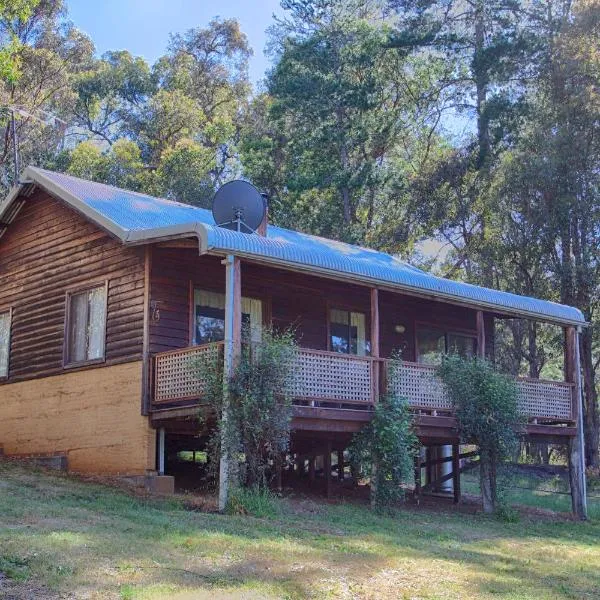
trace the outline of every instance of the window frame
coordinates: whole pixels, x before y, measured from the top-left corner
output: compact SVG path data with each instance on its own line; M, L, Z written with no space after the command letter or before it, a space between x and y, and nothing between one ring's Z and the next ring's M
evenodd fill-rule
M195 317L196 319L195 311L196 307L195 302L195 291L197 290L225 295L225 291L222 287L218 288L201 283L191 279L190 278L188 290L188 347L193 347L203 344L197 344L195 340L196 326ZM271 317L271 303L270 298L262 297L258 295L246 296L241 297L250 300L255 300L261 302L261 327L269 326Z
M428 322L426 321L415 321L414 336L414 352L415 362L419 364L420 352L419 354L418 335L420 330L437 330L442 332L444 336L444 347L445 345L444 355L448 356L448 339L449 335L454 335L473 339L474 356L477 356L477 332L474 330L466 328L459 328L455 327L448 329L442 324ZM424 365L430 365L430 363L421 363Z
M63 369L70 369L85 366L106 363L106 343L108 331L107 327L109 280L105 279L98 281L89 283L85 285L68 289L65 293L65 315L63 345ZM76 361L70 359L70 338L69 334L71 319L71 297L94 290L104 288L105 295L104 300L104 326L103 352L101 357Z
M365 345L365 351L364 355L358 354L359 353L354 354L350 352L346 353L339 353L348 356L353 356L361 358L370 357L371 355L370 314L366 311L355 308L347 305L327 302L327 350L331 352L337 352L333 350L332 339L332 323L331 314L333 310L347 312L349 316L353 313L362 315L364 317L365 329L364 333L365 337L364 341ZM351 340L349 337L349 349L351 346ZM348 326L349 330L351 326L351 321Z
M0 375L0 383L8 380L10 376L10 369L11 347L12 337L13 315L13 308L14 307L10 306L5 308L0 308L0 314L8 314L9 325L8 330L8 337L7 368L6 375Z

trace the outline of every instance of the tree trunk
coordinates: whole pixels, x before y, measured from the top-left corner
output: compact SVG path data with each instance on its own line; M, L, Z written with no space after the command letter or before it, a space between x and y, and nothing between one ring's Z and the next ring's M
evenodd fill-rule
M572 505L572 512L580 519L584 521L587 517L586 503L585 496L585 475L582 471L581 449L578 436L570 439L568 446L569 471L569 475Z
M595 383L595 377L593 365L592 348L592 332L590 328L585 328L580 335L581 343L581 360L583 381L584 399L584 414L585 462L588 467L598 468L600 465L599 448L600 436L600 418L598 406L598 398Z
M495 511L496 490L494 473L495 475L495 467L491 456L489 452L480 451L480 484L482 499L483 511L487 514L491 514Z
M484 166L488 158L490 151L489 120L486 114L486 105L488 81L487 68L483 59L485 47L485 23L484 0L476 0L474 17L475 37L475 46L472 67L476 90L476 102L477 124L478 144L479 148L478 167L480 168Z

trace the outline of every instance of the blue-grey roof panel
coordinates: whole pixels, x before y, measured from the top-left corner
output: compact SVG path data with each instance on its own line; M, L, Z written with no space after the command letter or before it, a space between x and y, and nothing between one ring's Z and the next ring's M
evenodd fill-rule
M208 210L80 179L62 174L36 169L40 173L68 192L102 217L126 232L137 232L170 227L200 224L207 233L208 247L215 250L241 254L273 262L293 264L320 271L343 274L378 284L423 292L492 309L567 323L584 323L585 319L578 309L556 303L480 287L431 275L388 254L365 248L273 226L268 227L267 237L240 233L217 227Z

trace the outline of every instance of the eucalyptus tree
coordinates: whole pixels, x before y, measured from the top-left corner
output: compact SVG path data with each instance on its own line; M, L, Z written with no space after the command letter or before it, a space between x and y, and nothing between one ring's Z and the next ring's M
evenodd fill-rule
M72 86L73 76L88 65L92 58L93 46L90 40L65 20L65 11L61 0L43 0L29 3L19 0L0 5L0 51L5 56L10 55L14 69L8 76L0 77L0 101L4 130L4 138L0 153L0 185L4 191L12 184L14 168L12 156L12 138L7 120L7 107L15 111L17 136L20 141L21 164L40 163L55 155L64 142L65 126L76 98Z
M551 297L581 309L588 320L597 324L600 293L600 205L598 201L600 189L600 55L597 42L600 37L600 2L596 0L581 0L575 3L559 34L554 37L549 60L537 87L533 114L517 146L505 159L495 178L500 195L511 200L508 209L519 226L531 228L530 246L539 245L544 270L555 292ZM585 328L581 337L581 353L585 398L586 461L589 466L598 467L598 445L600 425L596 379L598 363L598 335L595 328ZM519 258L525 256L524 249L518 253Z
M247 128L241 151L247 174L253 178L266 166L279 168L274 187L283 195L278 199L276 217L283 223L291 223L314 232L354 241L364 240L382 218L377 209L383 202L394 179L402 176L392 164L406 153L406 145L417 127L426 126L433 117L429 110L431 102L427 94L438 65L416 59L409 61L388 46L391 29L385 18L381 3L355 0L325 0L310 2L290 0L282 3L288 14L272 30L271 47L277 62L267 78L267 97L262 97L252 109L260 116L258 129Z
M72 124L81 127L84 133L110 144L120 137L129 133L134 125L143 115L149 98L156 92L151 76L150 67L143 58L132 56L129 51L108 51L99 59L94 60L89 67L76 75L73 84L77 99L73 109Z
M237 20L213 18L205 28L193 28L182 34L173 35L166 54L158 60L153 69L153 74L160 89L172 94L180 94L191 100L202 121L190 138L215 152L215 161L211 173L212 182L217 185L236 168L237 155L242 113L250 98L251 90L248 73L248 62L252 53L247 37L241 30Z

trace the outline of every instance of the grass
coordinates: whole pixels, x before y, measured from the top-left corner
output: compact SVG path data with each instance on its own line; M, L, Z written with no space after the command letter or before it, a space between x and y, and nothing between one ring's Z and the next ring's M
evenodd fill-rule
M140 498L106 486L0 462L0 572L0 593L16 598L114 598L119 599L274 598L426 598L595 599L600 597L600 522L576 523L557 517L522 515L518 523L508 523L448 507L437 513L423 506L403 508L393 518L374 515L365 506L345 503L329 504L303 499L281 501L277 511L266 518L209 514L187 510L181 501Z

